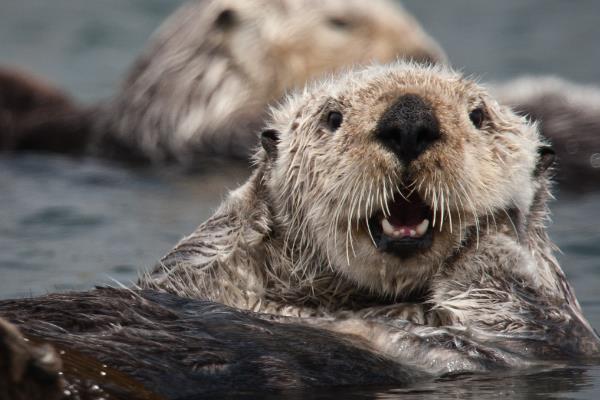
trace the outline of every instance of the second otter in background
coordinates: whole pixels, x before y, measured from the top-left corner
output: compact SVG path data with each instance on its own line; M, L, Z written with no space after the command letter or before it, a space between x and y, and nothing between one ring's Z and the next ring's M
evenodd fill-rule
M65 97L58 100L49 86L20 72L0 70L0 150L57 152L68 154L89 154L132 162L174 162L186 165L195 165L204 160L246 158L256 141L256 133L265 119L269 104L277 101L286 92L320 76L357 63L384 62L400 57L429 62L444 61L445 56L439 45L423 30L416 20L395 2L379 0L364 4L357 0L296 1L236 0L191 1L183 6L158 29L145 50L131 68L119 91L100 105L88 108L78 106ZM559 79L527 78L507 82L497 86L498 98L541 123L541 133L552 141L559 160L558 179L564 189L593 190L600 177L600 104L599 89L570 84ZM33 97L36 102L22 102Z
M377 0L366 3L359 0L330 0L317 2L309 0L211 0L190 2L184 5L161 26L151 39L145 50L132 67L117 94L91 112L81 112L91 120L90 125L82 124L81 152L121 159L158 162L171 161L188 164L211 155L244 158L248 156L256 140L255 132L263 123L268 104L282 97L286 91L302 86L308 81L354 64L391 61L399 57L428 62L436 62L445 58L441 48L424 31L415 19L393 1ZM27 137L28 142L34 142L40 128L33 132L16 132L17 137ZM28 150L17 144L13 148ZM53 129L52 135L61 135Z
M356 63L385 62L404 57L424 61L437 61L443 58L442 51L409 14L390 1L332 0L325 1L295 0L274 1L256 0L216 0L187 4L166 21L131 70L121 90L102 112L107 123L100 129L127 146L139 149L151 159L160 161L171 158L188 162L197 153L246 157L256 142L255 133L263 122L267 104L278 99L288 90L303 86L306 82L322 75Z
M541 133L550 139L558 157L557 179L560 183L560 188L576 192L600 189L600 128L600 88L596 86L576 84L553 76L526 76L496 85L492 89L500 100L518 112L526 114L530 118L539 122Z

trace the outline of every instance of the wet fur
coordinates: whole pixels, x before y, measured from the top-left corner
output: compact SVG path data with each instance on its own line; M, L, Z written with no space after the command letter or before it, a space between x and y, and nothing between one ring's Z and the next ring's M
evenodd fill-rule
M489 373L529 367L555 368L557 364L533 362L514 351L524 344L535 347L535 340L507 337L494 342L484 335L479 336L464 327L434 327L412 323L396 318L299 318L249 313L205 300L189 299L149 290L144 291L102 288L88 292L55 294L29 299L0 301L0 315L18 326L30 342L25 342L13 326L0 320L0 377L6 384L0 392L0 399L28 399L73 398L69 395L63 396L64 390L86 399L107 398L141 400L196 398L221 398L223 394L265 397L270 395L313 394L320 387L387 385L401 387L438 377L466 373ZM14 376L19 376L19 383L10 380ZM556 354L545 354L550 360Z
M219 393L224 389L276 391L333 385L383 383L403 384L446 375L555 366L576 360L599 360L599 343L553 255L554 247L546 233L551 167L535 125L495 102L481 87L446 68L395 64L356 71L314 85L275 109L257 156L255 173L245 185L231 193L215 215L177 245L152 274L144 276L138 283L144 290L112 289L0 302L0 315L18 325L25 334L67 350L64 365L70 365L69 352L74 352L77 365L92 365L91 370L66 374L62 383L83 390L96 381L100 367L109 369L107 390L119 387L168 398ZM371 242L363 221L397 192L407 175L412 177L407 189L416 190L435 210L436 231L432 249L404 260L378 251ZM433 105L444 135L410 165L405 165L373 137L373 128L389 104L405 93L417 95ZM330 131L324 118L331 109L344 113L344 122L337 132ZM487 119L480 129L474 127L467 116L473 107L485 107ZM0 324L0 346L18 335L9 324ZM5 379L10 370L0 365L0 379Z
M48 373L50 381L55 383L54 390L44 389L42 377L35 375L22 378L32 389L27 400L47 399L62 388L96 399L106 395L124 399L172 399L191 398L254 393L260 397L273 393L325 386L407 384L430 376L426 372L396 363L372 351L368 343L353 336L343 336L289 321L283 325L271 316L257 317L222 305L200 300L186 299L167 294L150 291L137 292L124 289L101 289L88 292L50 295L32 299L0 301L0 315L18 325L27 337L48 342L61 351L64 367L57 367ZM0 328L0 349L4 339L16 330L4 323ZM11 382L0 389L0 400L16 398L2 395L2 389L8 388L22 394L23 389ZM0 367L0 378L17 374L18 363L12 369ZM90 390L95 384L100 388L96 391ZM42 389L31 386L39 382ZM66 372L61 376L57 375L59 370Z
M42 399L55 400L61 397L63 386L59 374L62 364L60 359L55 350L49 345L37 345L26 341L16 327L0 319L0 400L27 400Z
M545 145L535 125L495 102L481 87L444 67L423 67L413 64L396 64L389 66L376 66L316 84L275 109L267 130L281 133L274 149L258 151L255 172L246 184L232 193L214 216L176 246L153 272L140 280L141 287L158 289L186 297L205 298L251 311L298 316L369 317L398 315L418 323L444 327L460 327L494 340L513 338L522 345L515 352L532 358L585 356L598 354L598 339L584 317L572 291L553 254L554 248L545 231L551 172L538 153ZM416 190L434 211L435 242L429 251L404 260L377 250L370 240L365 220L397 193L408 173L412 182L405 190ZM377 120L390 102L404 93L418 94L434 106L444 138L407 167L371 137ZM341 110L346 115L341 130L331 133L322 121L329 110ZM480 131L474 128L467 116L474 107L485 107L487 118ZM388 341L381 352L388 354L392 342Z

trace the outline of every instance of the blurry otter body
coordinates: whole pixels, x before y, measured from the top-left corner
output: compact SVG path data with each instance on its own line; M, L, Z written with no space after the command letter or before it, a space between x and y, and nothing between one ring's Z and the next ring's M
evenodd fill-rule
M534 125L497 103L478 85L443 67L425 68L412 63L372 67L313 85L273 110L271 119L262 135L263 147L256 156L256 171L247 183L231 193L215 215L177 245L151 274L140 278L140 286L169 292L186 297L205 298L239 308L259 312L300 317L389 317L429 326L467 329L475 336L510 347L510 351L532 359L541 358L598 355L598 339L583 314L553 254L553 245L545 233L551 154ZM382 354L404 356L387 334L379 337L360 322L343 332L365 335L380 345Z
M576 84L557 77L547 76L543 77L524 77L496 85L492 90L502 102L511 106L518 112L523 113L534 120L539 122L542 133L551 140L553 147L557 154L558 165L557 176L561 188L577 191L596 190L600 188L600 88L595 86Z
M107 103L103 113L107 124L100 124L100 133L109 132L111 139L140 151L154 161L173 159L184 162L194 158L195 154L246 157L256 143L255 131L262 126L267 104L278 99L288 90L300 87L312 79L350 65L375 61L384 62L403 57L435 62L444 56L437 44L421 29L415 19L397 5L385 0L368 2L339 0L316 1L308 0L213 0L189 2L164 23L130 71L119 93Z
M88 144L91 127L87 113L78 106L67 94L48 83L36 78L25 72L0 67L0 150L25 151L54 151L70 154L80 154L82 150Z
M375 0L370 2L338 0L204 0L188 2L166 20L150 40L146 48L131 68L117 94L90 111L78 110L86 118L80 129L79 152L127 160L160 162L174 161L186 164L211 156L247 158L257 139L255 133L262 126L268 104L279 99L289 90L303 86L306 82L354 64L391 61L399 57L432 62L444 59L443 51L423 30L413 17L392 0ZM75 140L65 135L65 148ZM61 136L60 131L53 130L52 135ZM25 149L16 145L8 149Z

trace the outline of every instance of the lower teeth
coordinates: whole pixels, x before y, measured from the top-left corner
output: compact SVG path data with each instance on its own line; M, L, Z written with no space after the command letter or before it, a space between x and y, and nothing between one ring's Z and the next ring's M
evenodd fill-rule
M429 221L428 219L424 219L416 228L416 232L419 236L423 236L426 232L429 226Z
M384 233L389 236L397 238L399 237L403 237L420 238L426 233L429 226L429 220L425 219L418 225L412 229L408 227L404 226L398 228L393 226L387 219L388 218L383 218L381 221L382 228Z

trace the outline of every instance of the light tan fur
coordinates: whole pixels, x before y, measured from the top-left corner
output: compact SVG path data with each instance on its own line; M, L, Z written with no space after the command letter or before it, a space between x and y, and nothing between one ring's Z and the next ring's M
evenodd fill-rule
M206 0L187 3L163 24L152 38L147 48L132 68L119 93L104 106L96 131L99 151L111 146L134 149L154 161L176 160L191 163L196 154L247 157L256 141L255 131L262 125L268 103L282 98L286 91L303 86L306 82L341 68L362 63L391 61L399 57L432 62L444 59L443 51L422 29L416 20L396 3L389 0L362 1L358 0Z
M214 215L164 257L155 271L139 280L142 287L169 291L181 296L206 298L239 308L280 315L378 318L406 318L417 324L467 329L481 337L527 337L580 354L598 354L598 340L585 318L553 254L553 246L545 232L549 186L547 166L538 151L545 146L534 124L493 100L481 86L444 67L425 67L410 63L398 63L359 70L317 83L292 96L273 111L268 130L280 133L275 149L257 151L255 172L246 184L234 191ZM391 197L404 196L415 190L433 211L433 242L431 248L404 259L375 247L366 220L386 208ZM407 94L416 95L430 103L440 124L441 137L410 164L404 163L375 137L376 126L386 109L400 97ZM352 332L370 338L381 351L392 355L393 334L381 345L370 327ZM330 111L340 112L344 119L340 128L333 133L325 122ZM475 127L468 115L476 107L486 111L482 127ZM332 328L347 333L348 322L341 321ZM581 336L581 340L568 342L569 335ZM405 338L408 330L404 326L400 337ZM562 349L544 354L560 354Z

